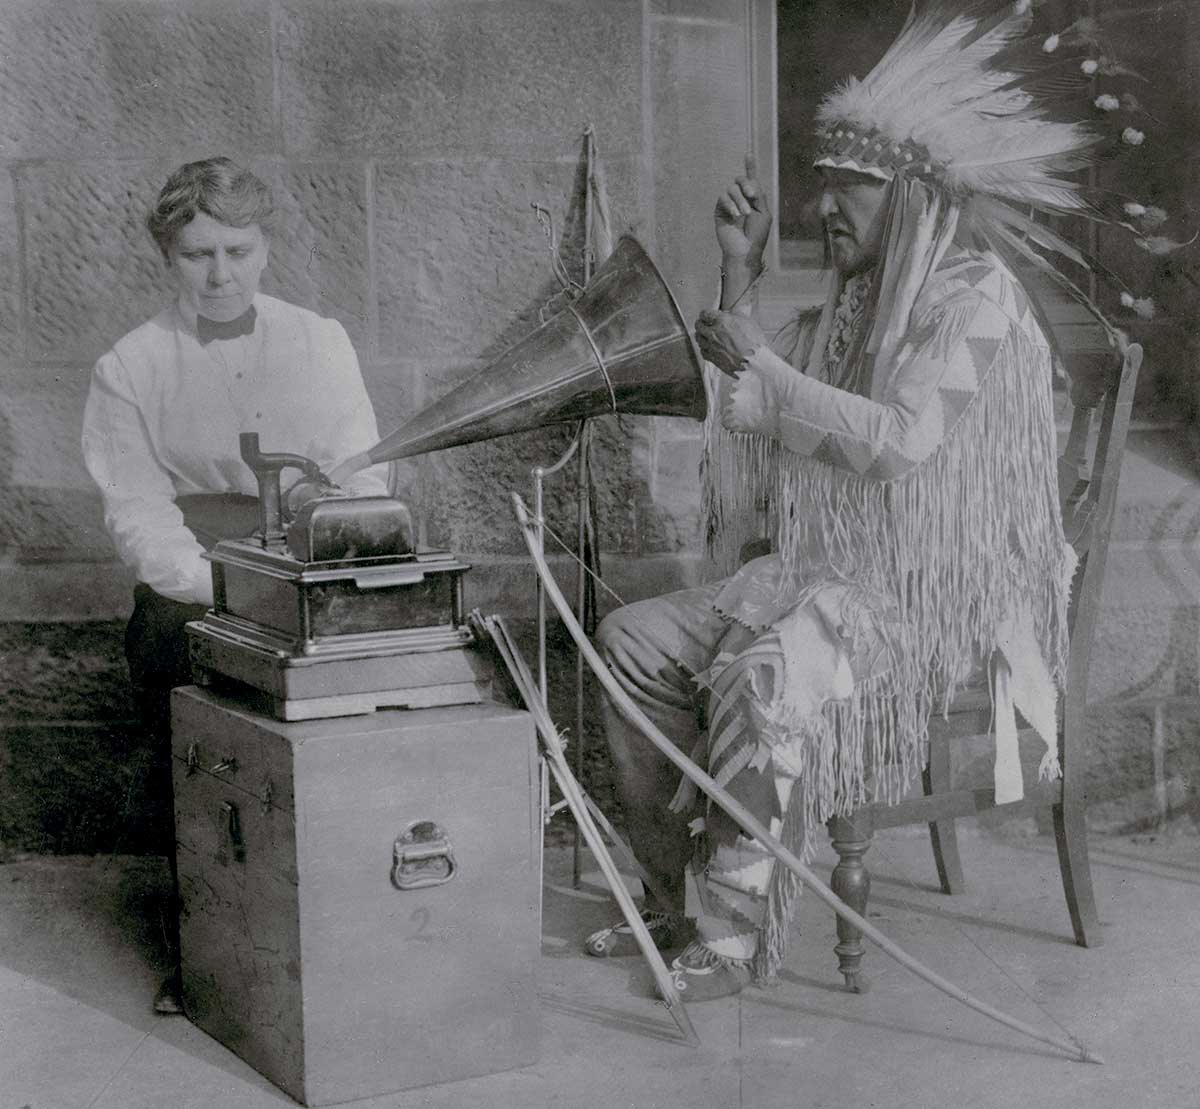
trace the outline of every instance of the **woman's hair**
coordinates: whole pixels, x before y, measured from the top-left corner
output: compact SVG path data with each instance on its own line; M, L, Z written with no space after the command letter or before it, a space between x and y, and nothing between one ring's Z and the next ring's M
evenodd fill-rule
M226 226L242 227L257 223L268 236L271 232L275 208L270 190L256 175L225 157L219 156L182 165L172 173L161 190L156 204L147 217L147 228L165 258L180 230L202 212Z

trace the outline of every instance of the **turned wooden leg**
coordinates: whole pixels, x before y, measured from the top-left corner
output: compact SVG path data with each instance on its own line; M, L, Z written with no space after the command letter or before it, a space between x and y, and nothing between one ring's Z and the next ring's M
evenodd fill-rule
M838 896L861 915L866 915L870 884L869 874L863 863L863 857L870 845L874 823L865 811L848 818L834 817L828 825L833 847L840 859L832 874L830 887ZM860 969L865 949L861 931L838 916L836 924L839 943L834 948L847 990L864 994L870 986Z
M948 818L928 823L937 873L942 891L947 894L957 894L965 892L965 882L958 848L955 820ZM951 784L950 746L945 737L931 735L929 764L923 773L924 792L928 796L949 792Z

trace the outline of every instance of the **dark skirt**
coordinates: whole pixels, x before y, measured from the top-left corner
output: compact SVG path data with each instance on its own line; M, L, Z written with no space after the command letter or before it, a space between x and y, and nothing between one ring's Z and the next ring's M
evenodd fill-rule
M192 683L186 623L201 619L208 606L177 601L160 594L141 582L134 589L134 609L125 630L125 649L133 695L151 749L146 788L153 801L156 848L168 861L172 885L160 919L169 960L176 964L179 957L179 897L175 845L171 737L171 690ZM184 522L207 551L221 538L238 538L251 534L257 523L257 499L240 495L208 494L177 498L176 503L184 515Z
M155 816L154 838L160 852L173 862L174 855L173 794L171 772L170 696L172 688L192 683L184 625L203 616L205 605L183 603L162 596L144 584L139 584L134 591L135 608L125 631L125 650L135 702L149 745L149 757L146 786Z
M185 625L202 617L207 606L180 602L161 595L143 583L134 589L134 610L125 631L125 650L135 702L151 746L152 760L148 788L165 815L161 819L161 851L173 859L174 837L172 810L170 711L170 690L192 682ZM220 539L249 536L257 524L258 499L236 494L203 494L177 498L176 503L184 515L184 523L207 550Z

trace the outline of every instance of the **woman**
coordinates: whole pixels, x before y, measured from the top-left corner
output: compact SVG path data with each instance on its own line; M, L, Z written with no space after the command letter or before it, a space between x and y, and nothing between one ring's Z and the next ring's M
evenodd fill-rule
M134 610L126 631L126 651L135 697L156 750L154 784L166 801L171 798L169 690L191 681L184 625L212 604L211 571L202 555L217 539L249 534L256 524L256 480L239 455L239 432L258 431L264 450L300 453L327 467L378 442L377 425L352 346L341 324L257 291L268 260L274 208L269 189L253 174L223 156L182 165L168 178L146 223L164 259L175 299L162 312L118 341L95 365L84 416L82 441L85 463L101 491L106 525L122 560L135 572ZM157 1012L181 1012L178 963L178 898L176 889L166 936L175 965L154 1002ZM386 493L386 470L377 468L354 475L346 490L361 495ZM162 842L175 880L174 831L168 804ZM294 507L313 489L301 485L289 497Z

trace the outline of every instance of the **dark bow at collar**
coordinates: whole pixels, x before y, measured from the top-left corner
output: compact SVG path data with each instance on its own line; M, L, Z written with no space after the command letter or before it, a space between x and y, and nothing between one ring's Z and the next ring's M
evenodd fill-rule
M215 339L230 339L253 333L257 315L255 307L251 305L242 315L231 321L226 322L213 320L200 315L196 316L196 332L200 343L205 345Z

